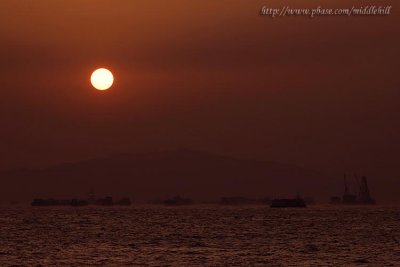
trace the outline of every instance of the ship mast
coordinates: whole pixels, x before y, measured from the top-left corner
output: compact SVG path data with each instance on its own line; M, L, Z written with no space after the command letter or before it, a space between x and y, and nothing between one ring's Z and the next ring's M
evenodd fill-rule
M361 180L360 190L359 195L360 199L365 200L369 200L371 198L370 195L369 189L368 187L367 180L365 176L363 176Z
M354 173L354 177L358 186L360 186L360 181L359 181L357 173Z
M344 173L344 189L345 187L344 195L348 195L349 193L348 185L347 184L346 173Z

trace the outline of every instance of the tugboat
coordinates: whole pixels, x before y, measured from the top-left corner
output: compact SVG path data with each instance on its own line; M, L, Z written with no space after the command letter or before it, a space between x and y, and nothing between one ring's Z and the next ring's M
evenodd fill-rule
M331 204L357 205L373 205L377 202L371 197L368 186L367 179L364 175L362 178L360 183L359 181L356 174L354 175L356 180L359 185L359 192L358 196L354 194L351 194L348 185L347 186L346 174L344 174L344 193L342 197L342 198L335 196L336 197L331 197Z
M271 203L271 208L303 208L307 207L307 206L303 198L301 198L298 194L297 197L292 199L273 199Z

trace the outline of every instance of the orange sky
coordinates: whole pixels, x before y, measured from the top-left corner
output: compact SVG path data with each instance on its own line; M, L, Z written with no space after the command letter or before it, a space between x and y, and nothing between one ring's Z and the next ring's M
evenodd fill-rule
M397 1L333 1L298 0L284 1L149 1L59 0L17 1L5 0L0 2L0 74L1 84L0 117L2 128L0 135L1 159L0 167L33 166L97 156L124 151L137 152L181 147L203 149L219 153L291 163L335 174L353 170L378 175L399 176L396 157L400 151L399 97L400 21ZM348 8L354 5L393 5L392 15L385 17L268 18L258 16L261 6L338 7ZM101 66L109 67L115 74L115 86L105 94L100 94L89 86L90 71Z

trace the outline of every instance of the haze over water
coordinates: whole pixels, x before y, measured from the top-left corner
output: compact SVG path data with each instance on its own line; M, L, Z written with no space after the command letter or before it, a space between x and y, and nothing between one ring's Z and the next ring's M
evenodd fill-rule
M330 266L400 266L400 211L399 207L379 206L388 203L399 203L400 99L400 1L382 0L276 0L260 1L238 0L167 1L53 0L0 0L0 266ZM302 16L312 10L352 10L348 15ZM390 8L390 15L353 14L364 8ZM322 204L329 201L336 205L291 209L271 209L265 203L275 207L304 207L306 203ZM222 204L265 204L257 206L190 205L196 203L217 203ZM273 18L262 10L273 10L284 15ZM136 203L166 204L141 206ZM296 10L303 14L289 15Z
M87 265L118 266L306 266L397 266L400 261L400 214L398 208L379 206L361 208L355 207L317 206L304 209L271 209L265 206L222 207L218 206L165 207L161 206L101 207L72 208L68 207L41 208L10 206L2 206L0 222L0 266L83 266Z

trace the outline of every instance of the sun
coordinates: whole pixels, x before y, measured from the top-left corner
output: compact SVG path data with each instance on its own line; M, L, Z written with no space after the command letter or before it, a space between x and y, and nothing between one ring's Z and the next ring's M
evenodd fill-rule
M93 72L90 79L92 86L98 90L106 90L110 88L113 85L114 79L112 72L107 69L103 68L99 68Z

